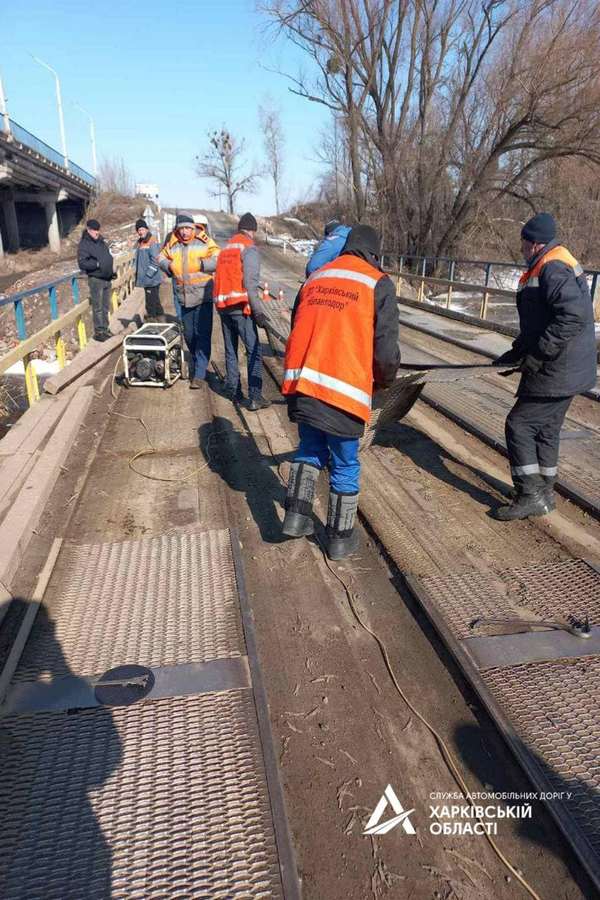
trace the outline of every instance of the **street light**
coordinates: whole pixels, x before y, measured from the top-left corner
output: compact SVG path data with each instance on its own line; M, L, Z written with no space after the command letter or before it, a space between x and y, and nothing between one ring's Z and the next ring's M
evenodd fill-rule
M88 117L90 124L90 130L92 153L92 159L93 169L92 174L97 178L97 165L96 146L95 125L94 120L90 113L86 110L78 103L74 103L75 108L76 107Z
M36 62L50 71L54 75L56 87L57 103L59 118L61 138L62 153L64 161L64 165L65 169L69 170L69 162L67 152L63 113L60 83L58 73L48 64L32 54L32 57Z

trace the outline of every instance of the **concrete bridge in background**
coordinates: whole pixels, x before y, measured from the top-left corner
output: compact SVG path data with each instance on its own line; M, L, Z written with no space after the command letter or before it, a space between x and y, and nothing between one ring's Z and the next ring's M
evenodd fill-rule
M96 178L6 116L2 116L5 125L0 130L0 260L6 252L15 252L23 248L43 245L46 241L54 252L60 252L60 240L79 220L96 187Z

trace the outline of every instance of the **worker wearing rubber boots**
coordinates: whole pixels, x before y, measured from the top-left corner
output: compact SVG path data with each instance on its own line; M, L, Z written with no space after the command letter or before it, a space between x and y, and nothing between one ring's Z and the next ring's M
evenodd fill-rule
M517 292L520 332L511 349L496 360L497 364L518 366L522 374L517 393L518 400L506 419L506 439L515 491L510 505L501 506L492 513L499 520L511 520L543 515L555 509L554 488L558 467L560 431L573 396L594 387L596 380L596 346L592 303L586 278L579 263L556 238L556 223L549 213L539 213L526 223L521 232L522 252L528 267L520 279Z
M205 389L207 368L210 359L213 315L213 277L220 248L208 235L203 225L195 223L191 215L183 213L177 216L173 234L161 251L159 261L161 268L173 278L174 292L180 307L183 332L190 356L190 389Z
M330 490L327 523L327 552L330 559L339 560L352 554L358 548L358 534L355 528L358 503L360 468L358 452L359 440L370 417L373 388L390 386L394 380L400 359L398 344L398 316L395 290L390 278L379 268L380 242L376 230L360 224L351 230L342 255L313 273L300 290L293 309L291 334L287 344L282 392L287 397L289 418L298 424L300 443L291 466L285 505L284 534L295 537L313 534L312 506L319 474L324 467L329 468Z
M262 357L257 325L264 328L268 322L265 306L260 295L260 256L254 240L258 225L252 213L246 213L239 219L237 233L233 235L220 254L215 276L215 301L221 320L225 351L227 396L233 401L242 403L243 399L238 360L238 346L240 338L245 347L247 355L248 399L247 409L254 412L269 407L271 402L262 396Z

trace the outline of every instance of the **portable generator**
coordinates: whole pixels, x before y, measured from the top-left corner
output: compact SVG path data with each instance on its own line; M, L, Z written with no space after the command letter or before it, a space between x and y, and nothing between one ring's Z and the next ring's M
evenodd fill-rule
M181 334L178 324L146 323L132 334L126 335L123 341L123 355L124 377L126 385L168 387L183 375L183 352Z

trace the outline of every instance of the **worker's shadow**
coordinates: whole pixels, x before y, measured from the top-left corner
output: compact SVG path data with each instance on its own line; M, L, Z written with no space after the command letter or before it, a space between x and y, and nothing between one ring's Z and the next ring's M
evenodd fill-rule
M239 418L244 426L244 432L235 430L230 420L220 416L214 416L212 422L203 424L198 430L200 448L211 470L220 476L232 491L243 493L250 511L264 541L268 543L279 543L287 539L281 533L281 522L276 509L283 506L285 495L285 488L277 473L277 467L285 459L291 459L292 453L278 456L263 455L254 438L245 426L242 411Z
M78 900L83 896L106 898L112 897L112 854L110 845L101 828L89 797L98 793L119 765L122 756L121 741L110 709L104 707L69 711L21 711L0 717L0 757L2 764L0 783L0 807L2 811L2 838L0 856L0 897L43 898L47 900ZM38 612L17 672L27 671L27 678L38 681L43 673L55 678L72 675L56 636L53 622L42 605ZM2 628L19 623L29 604L27 600L15 598ZM113 807L116 798L108 800Z
M448 464L468 470L479 479L483 479L483 473L476 468L458 460L433 440L408 424L397 422L385 425L377 433L375 444L383 446L396 448L408 457L416 467L421 468L449 486L466 494L480 504L489 507L496 507L500 504L499 498L488 490L476 485L457 474ZM492 478L486 473L485 480L501 493L507 491L507 486L502 482ZM427 440L426 450L424 451L424 440Z
M546 786L542 788L530 781L499 733L495 724L482 711L479 724L463 724L456 728L454 737L460 758L465 768L474 774L486 793L516 795L515 799L487 799L474 802L479 806L504 809L507 805L514 807L532 805L531 817L511 819L497 818L498 839L501 843L503 834L508 834L510 823L516 823L517 835L527 844L535 844L548 850L564 863L585 897L597 897L598 893L553 819L544 801L538 798L542 790L564 794L561 804L556 800L551 803L557 810L562 803L563 811L576 822L591 845L597 847L600 834L600 792L574 774L571 779L560 774L524 742L514 736L515 746L545 778ZM596 853L596 868L600 877L600 856ZM537 799L527 799L526 794L537 794ZM553 728L549 720L546 724L552 736ZM594 852L589 848L588 855L594 857Z

